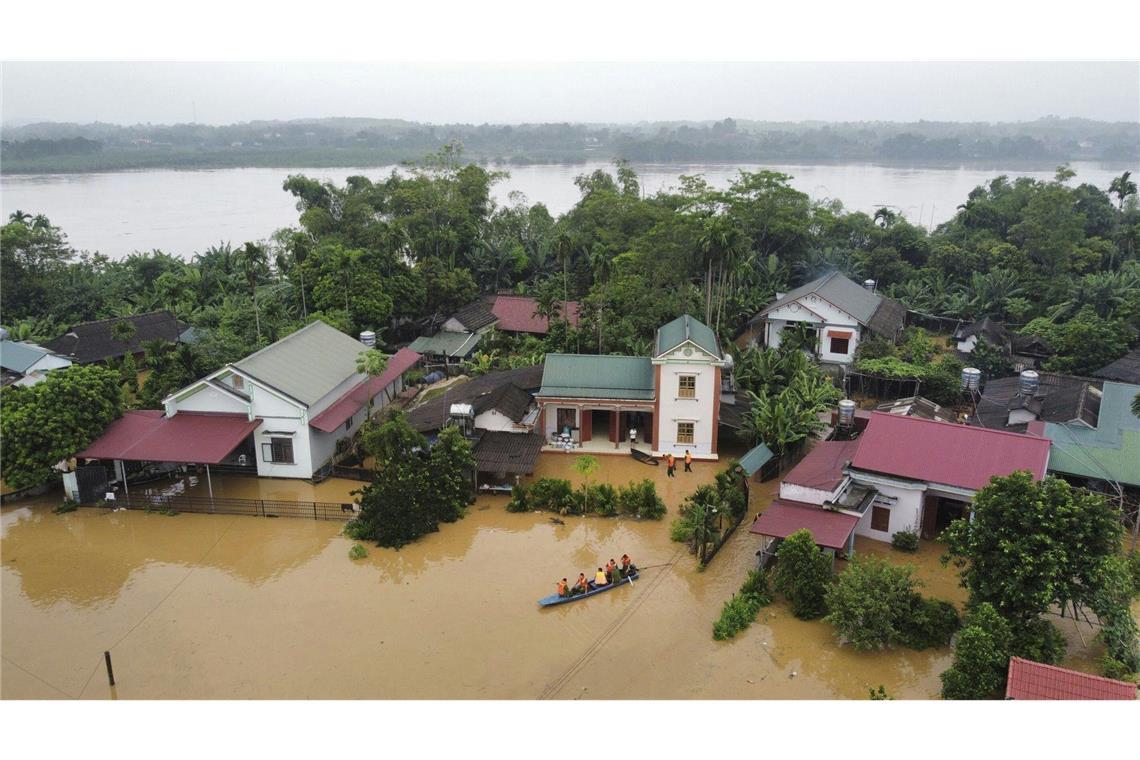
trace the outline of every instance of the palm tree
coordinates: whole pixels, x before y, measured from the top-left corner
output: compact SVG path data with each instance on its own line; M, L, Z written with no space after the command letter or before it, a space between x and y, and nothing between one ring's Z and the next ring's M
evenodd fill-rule
M255 243L248 242L235 252L236 263L239 270L250 288L255 312L255 323L257 339L261 343L260 317L257 299L257 287L259 280L264 277L268 270L268 260L267 255L263 247Z
M567 234L563 233L557 239L554 246L555 257L563 267L564 301L568 301L568 266L573 256L575 248L573 241Z
M367 405L367 419L371 419L373 406L373 393L371 387L371 381L384 373L388 363L388 357L375 348L371 348L360 352L357 357L356 364L357 373L368 375L369 383Z
M1123 211L1123 206L1125 201L1129 196L1137 194L1137 187L1136 183L1130 180L1131 172L1126 170L1121 176L1113 179L1110 184L1109 189L1109 194L1115 194L1118 198L1120 212Z

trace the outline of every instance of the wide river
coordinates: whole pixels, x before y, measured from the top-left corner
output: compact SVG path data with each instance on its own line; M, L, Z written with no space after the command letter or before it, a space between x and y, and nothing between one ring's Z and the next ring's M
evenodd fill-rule
M87 509L64 515L51 514L59 494L13 502L2 509L2 602L0 694L4 698L522 698L867 699L868 689L883 685L892 697L922 699L939 695L939 673L951 663L949 648L861 653L839 646L829 623L797 621L780 601L761 611L757 622L730 642L715 642L711 623L754 565L760 539L742 526L704 572L669 537L669 522L684 497L724 465L697 462L694 473L667 479L663 467L648 467L627 457L606 456L594 478L614 483L652 477L671 512L663 522L569 517L557 525L548 514L505 512L506 497L481 497L466 518L397 551L372 547L364 560L350 561L341 522ZM627 551L645 569L639 582L583 602L540 610L535 601L553 591L556 579L590 569ZM329 480L317 486L293 481L214 476L218 496L341 501L357 483ZM917 555L902 555L883 543L857 539L857 551L915 565L925 593L963 604L955 573L938 562L941 545L926 541ZM1101 650L1087 626L1057 619L1070 645L1067 665L1094 672ZM572 470L573 456L543 453L536 474L581 480ZM751 512L769 504L776 481L752 487ZM117 686L110 688L103 670L103 651L112 653Z
M392 166L364 168L284 169L254 168L185 171L163 170L109 173L0 176L0 205L4 218L17 209L34 214L45 214L65 231L75 249L101 253L117 259L136 251L160 250L186 258L220 242L240 243L267 238L277 229L297 223L295 200L281 189L283 180L293 172L342 183L350 175L364 175L376 180L394 170ZM792 175L792 185L817 200L838 198L848 209L870 212L881 206L892 206L912 222L931 227L950 218L972 188L1002 174L1048 179L1054 175L1053 166L1023 165L914 166L857 164L762 165L756 164L636 165L646 194L676 185L679 175L703 175L712 185L724 187L741 170L771 169ZM567 211L580 197L573 178L610 164L599 162L586 164L507 166L510 177L497 185L494 194L499 203L510 203L511 193L522 193L530 203L543 202L555 215ZM1105 190L1112 178L1131 166L1077 161L1075 182L1089 182Z

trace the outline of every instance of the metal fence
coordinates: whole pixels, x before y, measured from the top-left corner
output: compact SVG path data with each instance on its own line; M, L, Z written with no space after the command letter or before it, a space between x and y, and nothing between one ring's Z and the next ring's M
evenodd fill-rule
M355 505L350 503L316 502L199 497L180 495L138 494L120 495L110 502L92 501L83 505L113 508L123 508L162 512L169 510L176 512L274 517L295 517L326 520L348 520L355 516Z

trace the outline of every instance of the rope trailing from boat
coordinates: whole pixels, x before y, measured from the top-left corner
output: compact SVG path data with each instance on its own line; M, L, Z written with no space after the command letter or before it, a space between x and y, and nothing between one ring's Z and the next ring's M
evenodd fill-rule
M552 699L602 648L624 623L628 621L649 596L663 581L667 574L664 571L647 584L647 588L641 593L636 601L603 630L590 646L561 674L549 684L543 692L538 696L539 700ZM639 568L643 570L652 567L673 567L685 551L685 546L678 549L667 563Z

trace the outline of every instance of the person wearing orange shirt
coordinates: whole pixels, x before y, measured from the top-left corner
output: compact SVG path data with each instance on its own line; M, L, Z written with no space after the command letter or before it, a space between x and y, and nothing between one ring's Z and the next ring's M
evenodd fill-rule
M689 450L686 450L684 460L684 471L688 473L692 472L691 466L693 458Z

